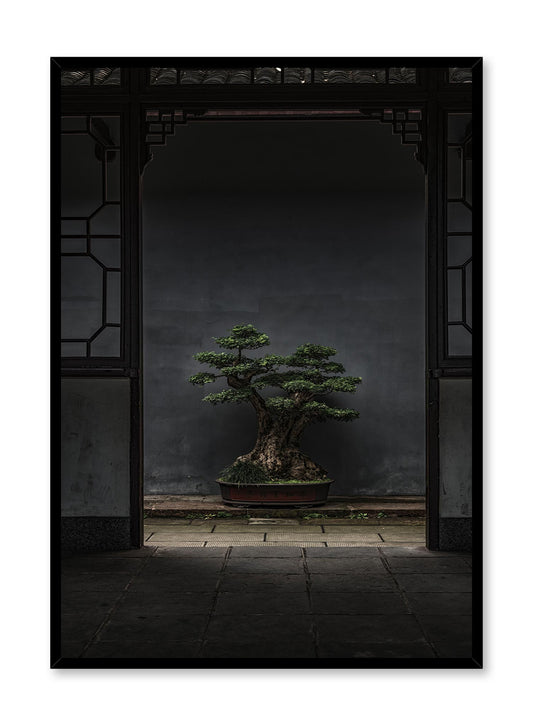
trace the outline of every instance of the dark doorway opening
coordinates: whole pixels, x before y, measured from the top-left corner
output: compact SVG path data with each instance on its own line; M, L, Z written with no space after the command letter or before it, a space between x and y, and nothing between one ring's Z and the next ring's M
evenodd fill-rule
M241 121L193 122L176 127L145 170L143 184L143 280L144 494L216 494L215 477L221 469L254 444L255 416L246 406L213 407L201 402L202 392L188 384L188 377L198 369L192 355L200 350L213 350L213 337L226 334L234 324L252 323L271 337L273 353L287 354L300 343L315 342L334 347L348 374L364 378L355 398L337 393L336 405L353 405L362 416L351 424L329 423L308 429L301 446L327 469L336 482L331 494L341 496L425 495L425 218L424 169L414 160L413 147L404 146L388 124L367 120L297 120Z

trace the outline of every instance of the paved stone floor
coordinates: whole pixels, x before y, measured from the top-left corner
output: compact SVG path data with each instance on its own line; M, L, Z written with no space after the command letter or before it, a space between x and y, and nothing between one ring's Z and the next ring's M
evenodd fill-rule
M157 519L145 520L145 548L122 552L65 555L62 562L62 657L79 659L104 658L245 658L365 658L471 658L471 557L466 553L429 552L424 545L424 524L409 524L316 520L249 520L225 522L199 520L173 521Z

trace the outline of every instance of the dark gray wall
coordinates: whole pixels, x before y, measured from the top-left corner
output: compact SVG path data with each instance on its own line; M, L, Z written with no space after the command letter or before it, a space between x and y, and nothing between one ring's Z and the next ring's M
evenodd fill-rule
M450 380L440 380L440 401L439 405L440 429L440 517L472 517L472 381L466 379Z
M439 461L440 471L439 514L439 549L449 551L471 551L472 545L472 381L468 379L441 379L439 383Z
M252 447L255 437L255 412L245 404L214 407L201 401L202 396L218 387L195 388L186 381L192 373L205 369L192 359L194 352L217 349L212 337L225 334L237 323L252 323L271 337L269 352L287 354L300 343L311 342L334 346L349 375L361 375L364 381L355 396L339 395L330 400L359 409L361 418L348 424L330 422L309 428L301 446L336 479L332 494L423 494L425 489L424 430L424 177L410 147L403 147L389 126L373 122L285 122L276 124L251 123L201 124L179 127L164 149L157 149L144 177L144 350L145 492L150 493L216 493L213 481L221 468Z
M130 395L128 379L63 379L61 383L61 427L62 455L61 459L62 517L130 517L130 503L129 448L130 440Z

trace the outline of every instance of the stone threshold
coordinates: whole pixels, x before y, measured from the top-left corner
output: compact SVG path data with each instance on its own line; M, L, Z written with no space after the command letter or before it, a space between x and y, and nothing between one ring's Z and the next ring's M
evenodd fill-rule
M300 507L235 507L224 504L219 495L145 495L144 500L144 512L146 517L154 517L191 518L211 515L215 517L228 518L256 517L295 518L302 519L309 515L324 515L324 518L345 518L351 521L359 514L368 516L357 521L361 523L368 521L375 522L385 515L384 519L399 518L424 519L425 515L425 497L421 496L357 497L330 497L326 503L320 506Z

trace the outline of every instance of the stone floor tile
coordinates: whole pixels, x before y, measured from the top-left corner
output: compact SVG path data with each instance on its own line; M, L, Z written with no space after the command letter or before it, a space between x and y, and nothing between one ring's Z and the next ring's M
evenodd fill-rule
M145 525L157 525L170 526L175 525L179 526L184 525L189 525L192 520L184 518L178 517L170 517L146 516L143 521Z
M446 574L435 573L431 574L395 574L395 578L401 589L407 592L471 592L472 586L472 579L471 574Z
M274 591L293 592L306 591L306 579L303 573L301 575L291 574L257 574L240 573L238 574L223 574L219 588L220 591L235 592L247 592Z
M251 533L249 527L248 523L234 524L223 523L219 524L217 523L214 528L214 533L218 534L229 533L240 533L242 534ZM260 528L262 533L264 528Z
M214 591L220 576L219 572L182 574L174 577L155 572L150 574L144 573L133 580L128 589L129 592L152 592L157 593L163 598L167 592L202 592L209 593Z
M461 615L470 615L472 612L472 596L470 592L425 592L421 593L413 592L406 592L405 596L410 609L417 614L444 615L456 614Z
M198 531L196 530L181 530L174 533L164 532L161 533L155 532L151 535L148 541L151 545L168 545L170 543L174 543L178 545L183 542L205 541L211 532Z
M111 558L111 559L138 558L148 557L152 556L156 548L152 546L145 545L137 549L125 550L116 550L90 554L91 557L104 559ZM75 559L81 556L78 554L71 554L63 559Z
M424 544L415 543L409 544L403 543L393 546L389 543L388 544L382 543L380 546L380 551L387 557L406 557L410 556L419 557L448 557L459 556L458 554L454 553L435 551L431 551L426 548Z
M402 535L407 534L425 535L426 531L426 527L425 524L412 524L408 525L394 524L378 524L375 529L382 534L398 534Z
M334 592L313 592L311 596L313 613L322 614L329 614L333 616L340 614L357 614L376 615L394 613L401 613L408 614L408 607L401 595L397 592L352 592L348 593Z
M108 610L104 608L99 610L80 612L63 612L61 616L61 638L69 641L83 641L87 642L93 636L109 614Z
M112 614L108 621L99 633L98 642L115 641L155 641L159 639L163 641L184 641L200 639L207 623L207 615L201 614L187 615L183 614L138 609L129 609Z
M105 642L98 642L91 645L83 655L83 659L100 658L194 658L199 657L200 645L201 641L170 641L164 638L159 638L151 641L143 641L121 640Z
M219 533L206 534L205 537L206 542L211 543L220 543L229 545L240 542L252 544L255 542L261 542L264 538L264 533L255 531L247 533L225 533L217 534Z
M323 548L327 545L322 541L311 541L311 542L304 538L297 540L269 541L265 542L254 542L252 546L261 547L269 547L275 551L279 548L284 548L288 547L300 549L304 547ZM233 542L232 545L235 548L239 548L247 544L240 542ZM206 546L214 546L214 544L208 542Z
M428 615L424 614L418 616L419 621L426 634L427 639L432 642L446 641L450 643L471 644L472 634L472 615L466 615L449 614L443 615Z
M293 547L279 546L266 548L262 545L260 546L241 546L232 548L230 558L245 558L256 557L261 558L265 557L270 558L274 557L277 558L294 558L294 557L298 558L302 556L302 548L298 547Z
M61 567L64 574L73 573L122 573L127 575L137 573L145 564L145 558L126 558L96 557L86 556L68 560L63 562Z
M256 542L249 545L255 548L262 548L269 547L273 550L270 555L265 556L278 556L277 554L278 550L285 550L288 548L302 550L303 547L318 547L324 548L325 544L319 541L307 542L305 540L299 541L295 541L287 540L289 541L277 542ZM247 548L247 543L235 542L231 545L234 550L238 548L239 550Z
M325 539L329 546L335 546L335 542L344 542L359 543L363 544L368 543L377 545L382 544L382 541L378 534L373 532L361 532L350 534L346 534L344 535L329 532L325 534Z
M388 560L388 564L392 572L397 573L416 573L420 574L429 573L468 573L472 570L467 563L461 558L455 557L451 558L441 557L436 558L418 557L392 557Z
M284 526L264 524L260 529L266 532L278 532L284 535L296 535L299 537L306 535L307 533L312 534L319 534L322 532L317 530L317 528L301 524L288 525Z
M421 544L425 543L425 535L407 535L407 534L403 536L395 535L388 536L384 534L380 534L384 544L385 545L395 546L407 544Z
M188 527L182 527L164 528L154 527L149 529L147 528L144 529L144 541L150 544L156 535L172 535L176 534L183 535L190 532L192 534L198 534L198 530ZM212 531L213 527L208 530L200 530L200 533L209 533Z
M312 558L317 557L321 558L326 557L330 558L359 557L379 556L380 554L378 547L370 547L359 545L344 547L336 545L331 545L323 550L306 550L306 558Z
M293 540L293 541L306 540L310 542L315 541L325 541L326 537L323 533L315 532L315 531L308 533L294 527L295 531L287 531L284 527L283 531L270 531L266 533L266 541L277 542L283 542Z
M198 542L194 543L180 543L176 546L158 546L153 557L165 557L169 556L176 557L195 557L223 557L227 548L222 549L217 552L207 551L204 546L204 542Z
M319 527L321 531L322 526L329 522L329 518L323 517L325 518L319 518L308 520L303 519L298 522L300 526L309 527L310 529Z
M336 525L328 524L326 519L324 526L324 531L328 534L350 535L351 536L357 537L361 534L366 535L373 534L377 534L378 530L378 526L367 525L363 526L355 524L347 525Z
M337 549L342 548L352 548L356 547L363 548L361 547L372 548L377 550L377 546L381 544L381 540L377 542L373 540L371 541L361 541L360 539L356 541L352 541L345 539L339 539L337 536L334 540L330 536L326 535L326 546L329 548L333 548Z
M400 540L405 539L409 541L416 541L420 540L425 544L425 527L382 527L377 529L377 531L384 540Z
M89 611L95 608L105 608L110 610L123 595L124 591L92 591L80 590L68 591L61 591L61 605L63 610L78 612Z
M426 640L422 631L414 616L409 614L363 615L338 615L334 617L320 614L316 616L319 646L326 643L347 641L361 643L425 643Z
M274 591L268 592L262 591L260 592L221 592L218 596L215 608L214 615L243 615L262 614L266 615L283 614L310 613L309 599L306 592L284 592Z
M411 643L353 643L342 640L340 641L319 642L318 649L318 658L370 658L389 658L393 659L398 658L428 658L432 659L436 657L434 650L426 643L421 642Z
M339 558L323 557L325 558L317 557L309 558L307 565L311 574L318 573L359 573L365 573L384 574L386 570L381 558L377 556L372 557L355 557L349 558L345 557Z
M189 521L182 520L168 525L164 519L152 521L150 524L144 523L144 529L145 533L154 531L163 532L170 532L183 531L192 527ZM209 523L205 528L210 531L214 525Z
M226 574L249 573L280 573L295 574L303 572L303 558L272 558L265 558L230 558L227 563L226 568Z
M294 642L289 639L281 641L273 639L269 641L260 641L252 639L245 643L236 643L230 640L207 640L201 653L201 658L226 658L253 659L284 658L289 659L302 658L309 659L315 657L315 646L310 636L305 642Z
M215 597L215 590L205 593L191 592L171 592L167 591L163 593L157 592L127 592L121 600L115 611L119 615L124 612L132 612L136 610L144 613L149 612L165 612L183 615L206 614L212 608Z
M98 591L102 592L113 591L123 591L132 579L132 575L121 573L74 573L63 573L61 580L63 593L71 593L77 591Z
M206 634L206 640L226 641L228 643L241 643L268 642L273 643L277 641L282 643L286 641L293 644L313 642L312 616L304 613L280 614L212 615Z
M360 574L311 574L311 586L312 592L361 592L384 591L391 591L398 590L391 576L387 574L370 574L362 573Z
M196 559L181 558L169 556L163 557L151 558L142 571L141 576L148 576L156 573L188 577L197 575L202 576L206 574L211 575L220 571L224 564L224 558L210 558Z

